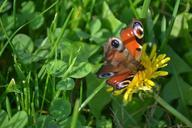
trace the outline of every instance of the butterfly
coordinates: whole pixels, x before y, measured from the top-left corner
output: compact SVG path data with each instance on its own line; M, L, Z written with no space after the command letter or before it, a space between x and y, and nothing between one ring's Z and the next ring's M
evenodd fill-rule
M98 72L97 75L100 78L107 78L109 79L105 82L110 85L116 89L121 89L125 87L130 83L134 76L138 71L139 70L143 69L143 67L140 63L140 60L142 52L142 48L141 43L143 42L144 32L143 27L141 22L137 20L133 20L132 24L128 27L125 28L121 30L119 38L113 37L108 40L104 47L104 60L105 58L104 64Z

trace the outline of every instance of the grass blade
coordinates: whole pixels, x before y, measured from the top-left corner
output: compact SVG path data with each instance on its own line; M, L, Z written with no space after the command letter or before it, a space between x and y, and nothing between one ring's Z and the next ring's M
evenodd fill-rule
M86 106L89 102L90 101L91 101L94 96L105 86L105 81L103 81L94 91L81 105L79 108L79 110L80 112L82 108Z
M189 127L192 127L192 123L183 115L177 111L177 110L172 107L160 97L158 95L154 95L154 99L162 106L168 111L181 121Z
M164 40L162 42L160 49L162 50L164 48L168 41L168 38L171 32L173 25L174 22L179 8L180 0L177 0L175 4L172 16L172 19L166 32L166 34Z
M143 4L142 11L141 12L141 16L139 17L143 18L146 18L147 16L149 7L151 0L145 0Z

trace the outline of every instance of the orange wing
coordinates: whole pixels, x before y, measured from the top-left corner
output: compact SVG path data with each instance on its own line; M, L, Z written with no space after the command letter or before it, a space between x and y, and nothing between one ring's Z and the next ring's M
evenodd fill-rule
M138 42L141 41L143 37L143 29L141 23L137 21L136 21L132 23L132 27L129 27L122 30L120 34L120 39L116 38L110 38L108 42L105 46L104 48L105 58L105 62L98 74L99 79L100 78L108 78L107 83L117 89L119 89L123 88L128 85L139 68L140 66L140 62L139 62L141 54L141 50L142 46Z
M143 40L144 31L143 30L141 22L137 21L134 21L132 25L132 27L130 27L126 28L121 31L120 36L121 39L124 44L124 45L128 50L131 55L137 60L139 60L140 59L142 46L140 44Z

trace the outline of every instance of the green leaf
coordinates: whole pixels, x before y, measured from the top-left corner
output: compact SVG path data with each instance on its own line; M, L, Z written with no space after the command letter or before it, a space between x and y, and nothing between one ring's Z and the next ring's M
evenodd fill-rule
M123 19L121 20L125 23L130 23L131 22L133 17L135 17L134 14L134 12L130 9L132 8L127 6L125 7L121 10L121 16L120 14L119 19ZM135 12L137 11L135 10L134 10Z
M28 122L28 117L26 112L24 111L19 111L21 112L17 112L11 119L9 123L10 125L11 123L13 127L16 128L23 128Z
M47 56L49 52L50 51L46 50L42 49L43 50L38 50L34 52L36 53L33 53L32 60L34 62L36 62L42 60L47 59L48 56Z
M63 79L58 82L56 86L57 89L60 90L72 90L74 88L75 84L74 80L71 78L65 78L67 79Z
M101 21L98 19L93 19L90 24L90 27L91 35L93 35L98 32L101 27Z
M64 99L60 98L56 99L52 102L52 103L49 109L49 111L51 115L52 116L56 119L63 119L67 117L68 117L71 112L71 106L70 102Z
M7 93L12 92L19 93L23 93L17 88L19 88L18 85L17 86L14 79L11 79L10 83L7 85L6 91Z
M33 21L32 22L31 21L29 25L32 30L35 30L39 28L43 25L44 21L44 19L43 15L40 15L40 13L35 13L34 16L35 17Z
M8 118L9 120L8 115L4 110L1 110L0 113L0 128L7 128L5 127L8 123Z
M21 67L21 64L17 63L13 65L15 66L14 67L17 74L19 80L24 80L25 79L25 75L24 72Z
M163 39L166 38L166 28L167 30L166 25L167 27L166 22L166 17L164 15L161 22L161 41L165 40Z
M191 65L192 65L192 50L188 51L187 53L185 53L184 57L187 62Z
M86 62L82 62L76 66L74 66L71 72L71 77L74 78L80 78L84 77L89 74L92 70L92 65L90 63Z
M186 102L186 104L192 106L192 88L188 83L188 88L184 90L184 94ZM186 84L186 83L185 82L185 84ZM190 86L190 87L189 88L189 86Z
M104 32L106 32L106 29L101 29L101 21L98 19L94 19L90 24L90 26L91 36L89 40L91 41L95 41L97 43L102 43L102 45L105 40L106 42L106 37L104 37Z
M83 39L87 39L91 36L89 34L82 30L78 28L76 29L75 30L75 31L77 35L81 40Z
M67 68L67 64L63 61L59 60L52 60L54 61L50 61L46 66L46 69L48 73L48 74L53 75L57 77L61 77L65 72Z
M192 18L192 14L190 13L185 12L183 13L179 13L181 14L177 15L175 20L173 26L171 33L172 36L177 37L183 35L184 35L186 34L181 32L184 30L189 30L190 28L190 22L189 22Z
M17 34L13 39L12 43L13 43L14 46L16 51L20 51L21 49L21 51L25 50L30 53L32 53L33 49L34 48L32 39L27 35L23 34Z
M92 44L87 44L82 42L82 44L79 43L79 44L77 42L76 47L77 45L81 45L81 49L78 55L77 62L77 63L82 62L88 61L89 58L96 52L97 52L100 47L96 45Z
M178 103L179 110L187 116L189 116L188 110L187 106L191 104L192 99L191 94L192 87L183 80L180 76L174 75L171 79L166 85L163 89L163 93L162 93L165 100L169 102L173 101L174 100L179 99L179 105Z
M190 84L189 86L186 82L184 82L180 76L174 75L171 79L166 85L163 90L163 96L165 100L169 102L179 98L184 98L185 100L184 94L185 96L184 92L188 90L190 88Z
M170 63L169 61L168 69L169 73L171 73L175 75L177 75L183 73L192 71L192 68L190 67L189 66L182 58L178 56L176 52L170 47L168 47L167 50L167 54L171 59ZM182 69L181 67L182 65Z
M11 8L11 3L7 1L9 0L3 0L5 1L0 1L0 15L7 11Z
M148 108L149 104L151 103L151 99L144 99L144 101L140 100L142 99L135 98L131 100L133 101L129 103L125 106L122 101L122 97L114 97L112 103L112 109L114 114L115 112L115 122L117 122L117 127L120 127L122 124L123 122L123 127L142 126L140 125L142 124L137 124L137 121L142 120L144 114Z
M47 58L49 54L48 53L50 52L50 48L51 46L49 41L47 37L39 44L38 45L38 50L37 48L33 54L32 58L33 62L38 62L36 61L47 59Z
M40 127L41 125L41 128L60 128L58 123L56 122L55 118L51 117L53 116L45 115L40 115L39 117L38 115L37 122L35 124L36 127Z
M99 118L104 107L110 102L111 98L110 99L110 94L106 92L106 88L104 88L98 92L95 96L88 104L91 111L89 112L93 113L93 115L97 118ZM99 84L101 84L102 81L95 76L97 75L93 75L91 74L87 76L87 97L94 92L94 88L95 90Z
M4 124L6 123L1 124L1 128L24 128L28 122L28 117L26 112L24 111L20 111L16 113L8 122L6 121L8 123Z
M31 38L28 36L24 34L18 34L13 38L12 42L14 49L14 50L16 53L21 62L25 64L28 64L32 62L32 52L34 48L33 42Z
M107 3L105 2L103 2L103 3L102 7L103 5L102 12L102 17L104 21L104 26L106 26L110 28L112 32L116 34L116 35L119 34L120 30L127 25L124 24L115 17L111 11Z
M63 54L65 61L68 61L71 55L76 56L77 56L77 63L79 63L83 62L88 61L88 58L94 54L99 48L99 46L92 44L88 44L84 42L77 41L73 42L75 41L71 42L73 41L69 42L71 41L63 41L65 42L60 44L62 45L60 46L62 54ZM80 52L79 50L80 47ZM79 51L78 53L76 52Z
M168 56L172 57L171 58L170 65L169 63L168 69L170 74L172 74L171 80L167 83L163 89L163 96L166 101L170 102L174 100L179 99L179 103L178 106L180 106L180 110L184 113L189 116L187 111L188 111L187 107L187 103L189 103L188 99L189 100L192 100L192 98L188 98L190 97L189 93L187 93L190 89L191 91L191 86L189 85L180 77L181 73L189 72L192 71L192 69L186 64L182 58L180 58L169 46L168 51Z
M32 19L34 11L35 11L35 6L33 1L29 1L27 2L22 2L21 7L22 5L21 11L20 9L20 13L17 13L17 19L18 17L16 24L17 22L17 26L21 26L22 25L28 21Z
M112 128L113 124L111 119L106 119L106 117L102 116L100 120L99 118L96 122L96 127L101 128Z
M142 9L140 13L138 14L140 14L140 18L146 18L148 15L148 11L150 7L151 0L144 0Z
M26 1L28 2L23 2L21 6L22 6L21 12L24 13L33 13L35 10L35 5L33 1Z
M90 37L90 41L95 41L97 43L102 43L102 45L105 40L106 42L106 39L103 39L102 35L103 37L103 31L102 30L96 33Z

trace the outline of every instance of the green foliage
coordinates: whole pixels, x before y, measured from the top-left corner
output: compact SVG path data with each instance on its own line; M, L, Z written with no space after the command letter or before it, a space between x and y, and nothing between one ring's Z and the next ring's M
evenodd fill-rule
M59 90L72 90L74 88L75 84L73 79L71 78L65 78L67 79L62 79L57 83L56 88Z
M30 37L26 36L28 35L21 34L17 34L13 39L12 43L14 50L17 53L15 53L20 60L22 62L20 63L29 64L32 62L32 52L34 48L33 42Z
M6 112L2 110L0 114L1 115L0 118L0 123L1 121L0 126L2 128L12 127L17 128L24 128L24 125L25 127L28 121L28 117L26 112L24 111L19 111L14 115L10 118L8 116Z
M107 94L105 89L103 89L99 91L92 100L88 103L92 114L97 118L100 118L101 116L102 109L109 103L111 99L108 93ZM91 95L93 92L94 94L93 90L94 90L101 84L103 84L93 75L88 75L87 78L88 85L87 86L87 96Z
M57 120L64 118L66 118L71 112L71 106L69 102L69 101L59 98L58 99L54 99L49 109L50 113L51 117L52 116Z
M14 127L18 128L27 127L56 127L69 128L96 127L101 128L124 127L149 127L153 128L174 127L182 127L191 126L192 116L191 106L192 106L192 45L192 17L191 8L192 4L191 0L182 1L178 0L174 1L128 0L117 1L113 0L95 1L97 0L74 0L70 1L66 0L48 1L13 0L13 1L4 0L0 2L0 128ZM106 85L104 81L97 78L96 73L103 63L103 46L109 37L116 36L118 37L121 29L125 27L131 22L133 18L139 19L143 22L145 31L145 43L157 43L160 52L168 54L172 58L167 69L170 75L166 78L160 79L157 82L159 89L155 90L174 110L167 107L163 108L157 103L159 100L153 98L149 95L140 96L134 95L133 101L126 105L123 104L121 96L114 96L110 93L106 91ZM178 113L184 114L180 116Z

